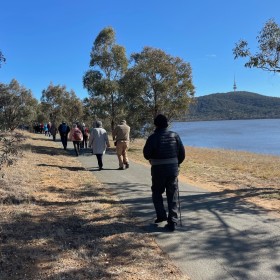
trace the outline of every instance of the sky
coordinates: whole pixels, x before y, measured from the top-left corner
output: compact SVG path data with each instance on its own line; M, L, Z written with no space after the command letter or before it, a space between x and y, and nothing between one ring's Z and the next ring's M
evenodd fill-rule
M16 79L21 85L32 91L34 97L40 100L42 93L50 84L66 86L67 91L74 90L77 96L82 99L89 96L83 85L82 81L84 73L89 70L90 52L95 39L103 28L110 26L116 31L116 43L125 47L128 59L132 53L141 52L145 46L161 49L171 56L178 57L191 64L194 88L196 97L216 93L221 93L233 91L233 84L235 79L238 91L249 91L268 96L280 97L280 75L253 68L244 68L246 59L234 59L232 50L237 42L241 39L248 41L252 54L257 52L257 37L266 22L273 18L280 26L280 0L274 0L192 0L143 0L139 1L127 0L24 0L2 0L0 7L1 11L0 20L0 49L6 58L6 62L0 69L0 83L8 84L12 79Z

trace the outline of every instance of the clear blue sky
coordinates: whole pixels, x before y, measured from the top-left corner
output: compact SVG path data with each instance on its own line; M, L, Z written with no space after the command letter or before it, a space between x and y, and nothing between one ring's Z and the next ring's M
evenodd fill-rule
M134 52L140 52L144 46L159 48L171 55L180 57L185 61L190 63L193 70L193 80L196 90L196 97L218 92L227 92L233 90L233 80L235 75L238 90L244 90L259 93L264 95L280 97L280 76L257 69L244 68L245 59L234 60L232 50L239 39L246 39L254 54L257 46L256 38L266 21L272 18L280 25L280 0L237 0L233 1L219 0L195 0L191 1L183 0L143 0L139 1L127 0L82 0L78 1L70 0L3 0L1 4L0 27L0 48L8 61L0 68L0 83L8 83L14 78L18 80L20 84L32 91L35 98L40 99L42 92L51 82L55 85L65 85L68 90L73 89L80 98L88 97L87 91L83 89L82 78L85 72L89 69L90 53L95 38L103 28L110 26L115 28L117 43L125 47L128 56Z

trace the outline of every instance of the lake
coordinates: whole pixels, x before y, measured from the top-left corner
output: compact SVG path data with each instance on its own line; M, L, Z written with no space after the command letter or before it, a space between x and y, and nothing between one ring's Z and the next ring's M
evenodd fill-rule
M280 156L280 119L260 119L256 120L237 120L215 121L183 122L172 122L171 129L179 134L184 144L184 145L196 147L215 148L246 151L256 153L275 155Z

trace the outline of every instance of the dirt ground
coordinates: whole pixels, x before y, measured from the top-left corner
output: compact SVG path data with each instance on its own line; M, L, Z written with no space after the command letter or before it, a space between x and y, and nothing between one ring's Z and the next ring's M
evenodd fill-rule
M75 157L71 156L61 148L60 143L53 142L48 137L43 135L26 133L27 138L23 145L24 155L16 164L9 168L4 168L0 182L0 276L1 280L13 280L38 279L42 280L83 279L147 279L151 280L160 279L187 279L171 261L167 255L163 253L151 235L145 232L135 218L130 216L119 200L101 185L91 172L85 170Z

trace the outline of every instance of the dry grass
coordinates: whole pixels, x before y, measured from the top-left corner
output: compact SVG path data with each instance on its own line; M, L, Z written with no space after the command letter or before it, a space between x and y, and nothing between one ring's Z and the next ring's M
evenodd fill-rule
M85 170L77 160L61 149L59 145L42 135L27 134L28 138L24 145L24 156L13 167L4 169L5 176L0 179L0 209L1 213L0 228L0 280L14 279L40 279L44 280L61 279L186 279L159 248L153 238L132 222L129 215L118 199L102 186L90 172ZM237 152L186 147L187 157L181 168L181 180L185 180L189 183L229 195L237 195L279 214L280 204L279 182L280 176L280 158ZM135 140L131 145L129 154L131 159L148 165L142 156L143 140Z
M154 239L135 224L119 200L114 196L99 183L91 172L85 170L77 160L61 149L59 145L43 135L27 134L27 139L24 145L24 156L13 167L3 169L5 176L0 179L0 209L1 213L0 228L0 280L38 279L42 280L59 279L170 279L187 279L159 248Z
M183 163L180 168L181 179L191 184L199 186L210 190L223 192L228 195L237 195L266 209L276 214L280 214L280 157L265 155L261 155L250 153L225 150L206 149L202 148L186 147L186 159ZM143 157L142 150L145 143L143 139L138 139L131 143L130 158L147 165L147 161Z

